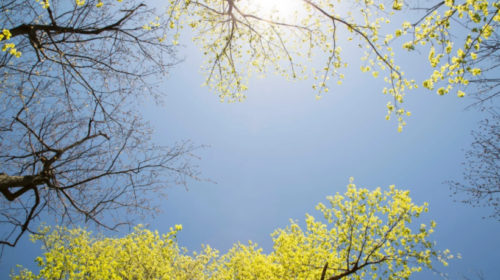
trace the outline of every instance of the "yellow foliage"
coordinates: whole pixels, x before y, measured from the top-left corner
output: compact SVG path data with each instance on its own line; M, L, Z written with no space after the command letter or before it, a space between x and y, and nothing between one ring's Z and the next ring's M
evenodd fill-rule
M33 241L43 241L45 251L44 256L35 259L42 271L37 275L21 267L18 275L11 275L12 279L217 279L320 279L323 268L328 264L327 277L342 276L346 279L366 279L384 275L384 279L406 279L413 273L425 268L432 268L432 260L437 259L445 265L448 251L441 253L433 248L433 243L427 239L437 225L432 220L428 230L425 223L416 228L409 225L423 212L427 212L427 204L419 206L412 203L409 192L398 190L393 185L384 193L378 188L373 191L356 188L351 177L346 194L327 197L329 206L319 203L315 209L320 210L327 224L316 220L313 216L306 214L306 228L302 229L296 222L292 221L290 226L277 230L271 235L274 241L273 252L264 255L258 245L250 241L248 245L238 243L226 254L219 256L219 252L209 246L202 246L202 251L188 256L187 249L179 249L175 238L182 227L177 225L164 235L147 230L139 226L130 234L122 238L109 238L94 235L82 229L70 229L58 227L49 234L32 236ZM50 228L46 227L41 231L48 233Z
M272 14L266 15L248 1L208 0L171 0L167 13L177 19L177 26L187 25L192 27L195 34L193 41L200 47L206 58L201 72L206 76L206 85L219 94L220 99L241 100L237 96L248 86L249 78L254 72L260 77L265 76L268 68L275 69L274 73L282 75L287 79L301 80L310 77L323 82L318 86L313 84L313 89L322 93L328 86L326 82L329 76L340 77L344 58L338 44L337 30L342 27L354 35L346 41L351 41L355 36L360 39L359 47L367 50L362 60L370 61L371 66L361 66L361 72L371 72L376 78L382 70L387 74L384 80L391 85L389 90L384 89L383 93L390 93L395 99L396 111L404 100L404 89L419 88L415 82L403 78L403 73L394 62L392 48L388 45L393 38L405 36L409 31L412 35L411 41L404 43L402 47L410 51L421 45L430 44L429 59L431 66L438 69L424 83L424 87L432 90L437 82L453 76L465 80L465 75L478 75L480 68L469 73L463 69L478 57L472 50L478 50L483 39L488 39L495 30L496 23L500 21L499 4L486 0L471 0L464 3L447 0L441 9L437 9L427 15L415 26L405 20L402 25L403 29L397 29L386 35L381 34L382 25L387 23L394 12L386 12L383 4L375 1L356 0L357 6L345 16L336 14L337 5L333 5L330 0L301 1L303 8L301 13L296 13L287 18ZM463 48L456 50L456 56L452 55L453 46L449 30L451 20L468 21L478 26L472 28ZM322 71L311 70L312 75L308 75L303 59L312 60L317 52L322 52L328 55L327 64ZM466 86L462 83L448 83L438 93L442 95L456 87ZM404 1L393 0L393 9L397 12L403 8ZM435 46L443 45L438 52ZM343 84L337 79L338 85ZM400 120L399 127L403 126Z

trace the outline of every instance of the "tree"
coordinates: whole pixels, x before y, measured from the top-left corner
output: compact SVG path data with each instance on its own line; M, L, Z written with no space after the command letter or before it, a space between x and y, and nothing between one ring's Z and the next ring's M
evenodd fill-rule
M21 268L17 276L12 275L13 279L198 279L351 279L408 279L411 274L425 268L433 269L433 258L446 265L448 250L441 254L428 239L437 224L432 220L428 229L424 225L411 229L410 224L428 209L426 204L419 206L412 203L408 191L397 190L393 185L383 195L379 188L373 191L356 188L351 179L344 197L338 194L328 198L331 208L319 203L316 208L321 211L331 228L306 214L307 230L303 230L293 220L288 228L276 230L272 235L274 243L273 252L264 255L258 245L249 241L249 245L237 244L225 255L219 256L219 252L209 246L202 246L203 250L190 256L187 251L178 249L176 237L182 226L177 225L164 235L137 227L133 233L122 238L106 238L102 236L94 236L82 229L59 228L44 236L33 235L33 239L42 241L46 252L35 260L42 269L38 275Z
M244 101L250 74L265 75L269 69L291 80L301 80L312 74L315 81L312 87L319 91L318 98L330 88L328 80L332 77L341 85L344 76L341 72L347 65L338 42L345 37L347 41L360 40L354 44L368 50L362 58L367 63L360 69L376 77L385 72L388 86L381 91L394 97L387 105L388 112L386 119L397 116L399 132L405 124L404 118L411 113L401 107L406 91L418 87L417 82L406 77L393 58L395 38L408 38L402 47L410 52L429 44L429 63L436 69L422 85L442 96L456 87L459 98L465 96L463 89L478 76L480 85L489 85L491 78L483 76L487 72L494 76L495 66L486 72L477 67L492 52L496 54L496 44L488 42L498 39L499 4L486 0L470 0L463 2L447 0L425 8L425 16L415 23L404 21L399 28L386 35L382 33L391 16L405 7L404 1L394 0L391 8L384 7L385 1L358 0L335 3L328 0L295 0L305 8L288 18L265 12L253 1L239 0L170 0L166 12L159 14L133 2L119 4L113 1L79 0L69 4L44 0L35 3L29 0L3 1L0 8L4 54L0 60L3 109L0 126L2 169L0 188L3 195L1 210L2 222L13 226L0 243L13 246L24 232L29 231L30 222L45 209L69 222L77 220L70 213L86 220L98 221L96 217L106 209L124 206L128 209L143 209L142 190L163 188L155 184L164 181L162 170L178 174L182 183L186 175L197 179L196 173L183 163L176 168L168 164L183 155L190 155L191 147L180 146L170 150L151 145L148 141L151 130L136 114L133 105L147 94L160 103L162 95L155 90L150 78L166 74L169 67L176 63L173 48L166 40L177 44L181 28L189 25L195 32L194 40L203 50L206 60L202 70L206 77L206 85L220 94L221 101ZM313 59L316 50L328 54L323 69L308 69L306 59ZM451 30L456 22L466 29L462 47L453 46ZM127 178L123 193L112 186L119 178ZM352 11L342 15L338 13L343 3L351 3ZM124 198L129 189L135 199L115 203L118 197Z
M469 181L466 184L450 181L445 182L450 188L454 190L454 194L461 193L466 193L467 197L460 202L476 206L493 207L493 214L489 217L500 218L500 136L500 116L497 112L492 110L491 117L484 120L479 127L478 131L473 131L474 141L471 145L471 149L466 152L466 157L468 160L468 167L464 173L464 180Z
M167 75L169 68L180 61L175 55L174 47L166 42L169 19L165 17L150 20L155 14L155 10L148 10L145 5L130 2L114 8L113 2L89 1L48 1L14 0L2 2L0 9L0 25L4 28L0 39L5 41L0 60L0 79L2 108L0 114L0 202L1 247L15 246L25 232L36 233L35 220L50 215L63 224L73 224L82 221L113 229L147 213L155 214L159 209L146 194L155 192L159 197L166 197L165 189L175 184L185 184L188 177L198 179L198 173L190 161L195 146L189 141L178 143L171 147L155 145L149 140L153 129L139 116L136 105L151 97L160 104L164 95L156 89L154 79ZM143 28L145 22L155 28Z

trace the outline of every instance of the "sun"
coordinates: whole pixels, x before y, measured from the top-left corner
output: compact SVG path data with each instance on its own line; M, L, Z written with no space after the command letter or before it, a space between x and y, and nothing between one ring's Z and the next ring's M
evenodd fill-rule
M301 0L245 0L248 4L259 9L259 13L260 12L267 16L271 15L280 17L281 18L290 16L301 8Z

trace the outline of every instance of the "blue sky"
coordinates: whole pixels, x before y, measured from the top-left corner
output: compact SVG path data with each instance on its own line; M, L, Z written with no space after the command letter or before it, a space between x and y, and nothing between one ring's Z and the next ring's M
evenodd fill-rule
M417 225L435 220L438 226L431 239L436 240L438 249L449 249L453 254L460 253L463 258L451 260L448 268L437 264L436 268L458 280L456 273L468 273L469 269L483 270L486 279L500 279L498 249L500 245L500 222L493 219L483 219L491 210L453 202L461 196L450 197L451 191L442 183L446 180L461 181L465 159L463 149L468 149L472 139L470 131L477 127L477 122L488 115L473 110L463 111L472 100L456 98L456 92L440 97L435 92L422 89L408 91L405 101L405 108L412 112L402 133L397 133L397 121L385 121L387 101L392 101L389 96L382 94L383 78L376 79L359 71L359 54L347 46L343 48L351 66L345 73L346 78L342 86L332 85L331 90L320 100L315 100L316 93L311 88L312 81L289 83L280 77L270 76L265 79L252 79L245 103L221 104L217 96L201 86L204 77L197 71L203 59L187 34L183 35L181 52L187 59L171 71L171 77L161 84L161 90L167 94L164 107L157 107L148 103L140 110L156 129L152 140L158 144L171 145L176 141L190 139L197 144L206 144L212 147L195 152L203 158L197 163L203 176L218 183L188 181L188 192L182 186L169 190L169 199L160 202L164 213L155 219L147 219L142 223L149 223L149 228L163 233L176 224L183 224L183 229L178 238L180 245L192 251L199 251L202 244L208 244L224 254L235 243L251 240L259 244L268 254L272 248L271 232L289 225L289 219L297 220L303 226L306 213L322 217L314 208L319 202L326 203L325 197L345 190L350 177L354 177L356 186L372 190L380 186L384 191L393 184L400 189L410 190L412 199L418 204L429 202L429 212L416 221ZM19 247L5 250L0 275L2 279L16 263L36 271L34 260L40 253L41 244L33 244L25 238ZM420 82L430 73L426 53L406 55L398 48L397 60L408 76ZM440 279L428 271L413 275L411 279ZM322 55L315 59L316 66L323 65Z

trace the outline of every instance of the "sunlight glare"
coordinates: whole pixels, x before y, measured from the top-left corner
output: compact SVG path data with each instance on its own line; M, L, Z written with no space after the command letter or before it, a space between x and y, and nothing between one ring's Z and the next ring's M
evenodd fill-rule
M259 7L262 12L266 15L271 15L278 16L281 18L290 16L296 12L301 6L300 1L296 0L247 0L253 6Z

